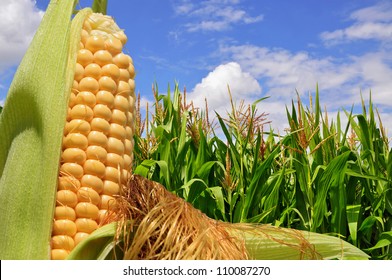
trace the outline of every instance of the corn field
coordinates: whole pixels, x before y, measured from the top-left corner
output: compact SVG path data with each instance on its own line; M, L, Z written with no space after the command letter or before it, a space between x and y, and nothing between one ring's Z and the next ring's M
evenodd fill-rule
M392 157L389 141L376 108L372 104L371 97L368 104L362 103L362 112L358 114L348 111L340 112L335 121L329 121L328 115L321 110L318 89L307 107L298 98L287 110L287 118L291 128L286 135L280 136L266 129L269 124L267 114L257 112L256 105L260 100L253 104L235 104L227 94L233 108L226 118L208 116L208 108L195 108L192 103L186 101L186 92L182 93L176 85L172 94L169 87L167 94L159 95L157 85L153 89L156 102L148 107L143 119L139 97L135 142L135 173L161 183L170 191L185 199L212 218L233 223L247 222L269 224L337 236L368 253L372 259L392 259L392 253ZM343 127L339 114L346 114L349 123Z

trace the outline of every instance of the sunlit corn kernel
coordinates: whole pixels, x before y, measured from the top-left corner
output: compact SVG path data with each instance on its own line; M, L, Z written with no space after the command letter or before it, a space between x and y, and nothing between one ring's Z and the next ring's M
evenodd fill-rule
M94 131L98 131L103 133L106 135L108 135L110 130L110 125L108 121L102 118L93 118L93 120L91 122L91 129ZM112 116L113 118L113 115Z
M72 86L71 91L74 92L78 92L79 90L79 84L75 79L72 84Z
M102 68L102 76L107 76L111 78L115 81L117 81L120 77L120 70L117 65L116 65L112 63L110 64L104 65Z
M115 81L110 77L106 76L102 76L98 81L99 85L99 90L102 90L107 91L113 93L115 93L117 89L117 85Z
M102 72L101 68L98 64L94 63L90 63L92 64L87 65L84 70L84 76L86 77L90 77L96 79L94 80L99 80L100 76L101 78Z
M127 119L126 114L122 111L117 109L113 109L112 114L111 122L114 123L124 126L127 124Z
M118 93L116 94L121 94L123 96L129 96L131 93L131 89L129 84L128 83L128 82L123 81L119 81L117 89Z
M100 201L100 197L99 194L94 188L85 186L79 189L77 193L78 201L81 202L88 202L94 204L94 205L98 205Z
M68 256L70 252L68 250L60 249L52 249L51 252L51 259L54 260L65 260Z
M74 239L71 237L67 235L55 235L57 236L53 236L51 240L51 248L56 249L62 249L67 250L69 251L73 249L75 245Z
M90 233L97 229L98 227L98 226L97 222L91 219L87 218L79 218L75 220L76 227L78 232L83 232Z
M108 121L110 121L112 113L109 107L105 105L101 104L97 104L94 108L93 110L94 114L94 117L102 118Z
M110 137L114 137L121 140L122 141L124 141L126 137L126 132L124 126L120 125L116 123L111 123L110 126L110 130L109 135Z
M64 206L75 207L77 203L77 196L73 191L69 190L59 190L56 195L56 205L59 206Z
M84 67L91 63L93 63L94 57L94 56L91 51L90 51L86 49L80 49L77 54L77 63L81 64Z
M58 178L58 190L68 190L76 193L77 191L80 187L80 181L77 179L70 176L62 176Z
M127 37L123 31L120 31L115 33L114 32L113 36L120 40L123 45L125 45L127 41Z
M76 214L73 208L72 208L68 206L56 206L55 210L54 217L56 220L65 219L73 221L76 219Z
M106 180L104 181L103 194L111 196L119 194L120 190L120 188L119 184L109 180Z
M63 140L63 148L79 148L83 150L85 150L86 149L88 145L88 141L86 136L80 133L70 133L64 137Z
M108 106L109 109L113 108L114 104L114 96L111 92L102 90L97 92L96 97L97 104L102 104Z
M128 71L129 63L129 58L126 54L122 53L120 53L113 57L113 61L118 67L122 69L127 69Z
M100 147L106 148L108 143L108 139L106 135L102 132L98 131L91 131L88 136L88 142L89 146L102 146Z
M84 150L77 148L68 148L64 150L61 157L63 162L67 162L72 163L82 164L85 162L86 158L86 154Z
M75 68L74 77L74 81L75 79L78 83L84 76L84 70L83 66L79 63L76 63Z
M86 105L92 108L95 106L96 102L96 98L94 94L90 92L86 91L81 91L76 95L75 102L77 104Z
M114 101L114 108L117 109L121 110L121 111L125 112L129 111L130 106L129 101L126 97L120 95L116 95Z
M130 139L129 140L133 138L133 131L131 127L127 126L125 127L126 133L126 139Z
M135 69L133 64L131 63L130 62L128 69L129 75L130 73L130 78L133 79L135 78Z
M129 140L130 139L126 139L124 142L125 152L126 154L130 154L133 150L134 146L133 143L133 139Z
M88 32L84 29L82 29L81 32L81 41L83 44L84 45L86 44L87 40L90 36Z
M121 41L117 38L113 37L109 37L105 42L106 48L112 55L115 55L121 52L123 47L123 45Z
M102 36L89 36L86 41L85 44L85 48L89 50L93 53L97 52L97 51L105 49L105 41Z
M125 154L123 155L124 163L124 168L129 169L132 167L132 161L131 157L127 154Z
M83 240L89 236L89 234L84 232L77 232L73 238L74 238L75 246Z
M126 69L119 69L120 73L119 80L127 82L130 78L130 74L128 70Z
M115 168L124 168L124 160L122 156L118 154L114 153L108 153L107 156L106 164Z
M90 22L89 20L85 20L83 24L83 29L87 31L89 34L92 30L92 27Z
M99 212L99 216L98 221L101 225L104 222L107 217L108 210L106 209L100 209Z
M88 91L94 93L94 94L98 92L99 88L99 84L97 80L91 77L85 77L79 81L79 91Z
M68 220L55 220L53 224L53 234L56 235L65 235L72 236L76 233L77 229L74 221Z
M71 92L69 100L69 105L68 109L70 110L76 103L75 104L76 94L73 92Z
M121 180L123 184L126 184L129 180L131 178L131 174L130 171L126 170L127 169L122 169L121 172Z
M131 127L129 128L132 129L134 134L134 117L133 113L129 112L126 113L127 117L127 125ZM131 108L133 108L132 106Z
M89 218L94 220L98 218L98 212L99 210L97 206L89 202L81 202L76 205L75 210L78 219L79 218Z
M64 135L66 135L70 133L80 133L87 136L88 134L91 130L90 123L84 120L80 119L75 119L66 123L64 130Z
M95 63L101 66L101 67L107 64L108 64L112 63L113 59L112 55L106 50L98 50L98 51L94 53L94 63Z
M89 159L84 163L83 167L85 174L89 174L94 175L100 178L104 178L105 174L105 165L101 162L97 160Z
M82 166L76 163L70 163L68 162L61 164L60 170L59 171L72 176L78 179L82 177L83 175L83 170Z
M115 182L121 182L121 174L118 168L113 167L109 166L106 166L105 171L104 179L107 180L109 180Z
M86 149L86 153L87 159L93 159L98 160L104 163L106 162L107 154L107 150L101 146L90 146ZM109 144L109 138L108 140L108 146Z
M115 198L111 196L103 194L101 197L100 209L112 209L117 206L117 202Z
M131 95L134 94L135 90L135 81L131 79L130 80L129 78L128 83L130 87Z
M116 153L120 155L123 155L125 151L124 145L122 141L114 137L108 137L108 144L107 149L108 153Z
M72 119L80 119L85 120L89 122L92 120L93 116L93 111L89 106L82 104L76 104L71 110L70 115Z
M98 177L94 175L89 174L85 174L82 178L81 180L81 184L82 188L85 187L91 188L97 192L98 194L102 193L103 189L103 180Z

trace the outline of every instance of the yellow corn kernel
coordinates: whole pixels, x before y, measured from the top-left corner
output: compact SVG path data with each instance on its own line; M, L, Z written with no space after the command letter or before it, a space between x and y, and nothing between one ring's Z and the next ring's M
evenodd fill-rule
M96 98L94 94L90 92L86 91L80 91L75 97L75 104L86 105L90 107L91 108L93 108L96 103Z
M86 38L85 47L85 48L94 53L105 48L105 40L101 37L103 36L89 36Z
M89 202L95 205L98 205L100 201L100 197L98 193L95 189L96 189L96 187L92 187L84 186L79 189L77 193L78 201L81 202Z
M68 206L56 206L55 210L55 214L54 216L56 220L59 220L64 219L74 221L76 218L76 214L73 208L72 208Z
M100 178L103 178L105 175L105 165L101 162L97 160L89 159L84 163L83 167L85 174L88 174L96 176Z
M53 236L51 240L51 244L52 248L57 249L62 249L67 250L69 251L73 249L75 245L73 238L67 235L56 235L58 236Z
M75 222L71 221L72 220L61 219L59 220L55 220L53 226L53 234L54 236L59 235L65 235L72 236L77 232L77 228Z
M100 161L104 163L106 160L107 155L108 151L104 147L98 146L92 146L94 145L90 146L86 149L86 154L88 159L95 159ZM108 141L108 147L109 145L109 139Z
M68 148L64 150L62 154L62 161L65 162L72 163L76 163L82 166L86 159L86 154L84 150L77 148Z
M77 218L75 222L76 228L79 233L79 231L81 232L90 233L94 231L94 230L98 228L98 225L96 221L89 218ZM113 199L112 196L111 199Z
M104 119L100 118L93 118L93 119L91 122L91 129L94 131L96 131L104 133L106 135L108 135L110 131L110 125L108 121ZM113 115L112 113L112 117L113 119Z
M76 214L78 218L87 218L95 220L98 218L99 210L97 206L89 202L81 202L76 205L75 210Z
M99 80L98 82L99 84L99 89L102 90L108 91L112 93L115 93L117 89L117 85L115 81L110 77L106 76L102 76Z
M79 119L75 119L66 123L64 131L64 135L67 135L71 133L80 133L86 136L87 136L91 129L90 123L84 120Z
M100 66L98 64L92 63L88 65L84 68L84 76L86 77L90 77L98 81L102 74L102 70Z
M90 188L97 192L99 194L102 192L103 188L103 180L98 177L93 175L87 174L83 176L81 180L81 186Z
M62 206L68 206L72 208L73 208L76 206L77 202L77 197L75 193L73 191L69 190L60 190L57 192L56 201L57 205Z
M97 80L91 77L85 77L80 80L79 85L78 87L79 91L89 91L93 93L94 93L98 92L99 88L99 85Z

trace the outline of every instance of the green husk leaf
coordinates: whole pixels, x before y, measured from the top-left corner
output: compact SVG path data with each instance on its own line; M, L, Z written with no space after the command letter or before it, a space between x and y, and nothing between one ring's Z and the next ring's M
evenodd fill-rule
M60 154L63 129L66 117L68 100L73 78L77 50L79 46L81 26L84 18L91 10L87 9L80 11L71 23L71 17L75 1L68 1L52 0L31 44L20 65L11 84L0 120L0 259L50 259L50 241L55 201Z
M113 257L114 249L117 243L115 239L117 226L116 222L111 223L101 227L96 230L86 238L81 241L70 253L67 258L69 260L102 260Z
M368 259L369 256L356 247L336 237L312 232L276 227L268 225L244 224L239 224L233 228L228 228L229 232L234 236L240 239L244 240L247 251L249 255L250 259L265 260L289 260L312 259Z

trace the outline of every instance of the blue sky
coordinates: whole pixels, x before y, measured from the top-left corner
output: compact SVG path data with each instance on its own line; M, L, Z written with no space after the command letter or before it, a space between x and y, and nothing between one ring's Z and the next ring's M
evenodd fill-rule
M313 93L318 82L322 103L332 117L339 109L349 109L353 104L360 105L360 91L367 100L371 88L374 102L379 108L385 126L392 132L392 1L366 0L321 0L317 1L267 0L148 0L141 1L128 0L109 0L108 14L114 16L128 36L127 50L133 58L137 74L136 79L137 91L142 95L142 105L152 100L151 87L154 82L158 83L160 92L165 92L169 83L173 87L177 81L181 89L187 87L188 100L192 99L196 105L203 107L204 99L208 100L209 108L223 114L229 107L227 84L237 102L244 100L248 103L265 96L270 97L259 104L259 111L268 113L273 128L282 132L286 127L285 108L296 96L296 90L306 103L308 93ZM0 0L0 16L3 20L3 27L0 31L0 103L3 103L14 72L33 35L48 4L49 0ZM92 2L81 0L80 7L88 6Z

